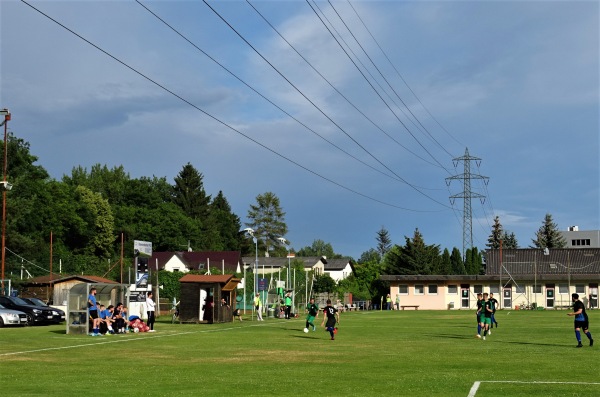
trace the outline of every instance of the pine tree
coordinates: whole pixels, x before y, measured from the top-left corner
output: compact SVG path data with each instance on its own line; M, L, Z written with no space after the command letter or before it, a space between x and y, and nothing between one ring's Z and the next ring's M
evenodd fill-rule
M389 236L389 232L382 226L380 230L377 233L377 238L376 236L377 244L377 250L382 258L384 257L386 253L390 250L392 244Z
M532 240L533 244L535 245L530 248L564 248L567 244L565 239L563 238L558 229L558 225L554 223L551 214L547 213L544 220L542 225L536 233L536 238Z
M503 236L503 228L501 224L498 215L494 219L494 224L492 228L492 231L488 239L486 246L491 249L500 249L500 241Z
M518 243L515 234L511 232L509 235L508 231L504 231L503 238L503 248L508 249L518 249Z
M443 252L441 257L439 273L437 274L444 275L449 275L453 274L452 271L452 266L450 253L446 247Z
M281 208L279 199L273 192L267 192L256 197L257 205L251 205L246 217L251 221L245 224L254 229L256 238L261 240L264 245L266 254L269 252L269 247L278 244L277 239L286 235L288 230L285 220L285 213Z
M465 275L466 273L465 267L461 254L460 250L458 248L454 247L451 254L451 264L452 268L451 273L453 275Z
M203 175L199 172L188 162L174 179L175 184L173 188L173 202L179 206L189 218L203 221L208 215L211 197L206 194L203 184Z

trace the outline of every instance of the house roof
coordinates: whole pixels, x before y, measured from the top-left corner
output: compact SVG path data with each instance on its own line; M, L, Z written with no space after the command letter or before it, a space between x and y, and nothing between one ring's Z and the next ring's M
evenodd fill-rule
M118 284L116 281L107 279L99 276L89 275L74 275L64 276L53 274L51 279L50 275L41 276L29 279L24 283L25 285L32 284L56 284L73 280L78 280L84 282L93 283L97 283Z
M295 256L297 257L291 259L291 262L303 261L305 268L312 267L320 261L323 263L325 271L335 271L344 269L348 263L350 263L350 258L326 259L317 256L303 257ZM287 267L288 263L288 258L284 257L258 257L258 267L261 268L264 266L268 268L272 267L277 268ZM242 259L244 264L252 265L253 266L256 259L253 255L253 257L243 257Z
M191 274L187 274L178 280L181 282L198 283L218 283L227 284L233 277L233 275L203 275Z
M233 272L237 272L238 264L243 263L240 251L198 251L194 252L182 251L176 252L154 252L149 262L149 267L154 270L157 262L159 269L164 269L167 262L175 256L189 269L194 270L198 270L200 264L208 265L209 263L211 267L221 268L224 264L225 270Z
M509 273L513 275L562 276L568 275L575 276L587 276L600 274L600 249L596 248L585 249L581 248L579 249L549 249L546 255L543 250L537 249L506 249L502 250L502 258L500 258L500 250L489 250L485 251L484 255L486 262L486 275L496 275Z

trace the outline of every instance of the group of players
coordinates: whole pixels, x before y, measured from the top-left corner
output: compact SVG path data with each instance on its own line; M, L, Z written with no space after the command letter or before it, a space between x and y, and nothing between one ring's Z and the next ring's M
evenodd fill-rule
M335 334L337 334L337 326L340 322L338 308L333 307L329 298L326 302L326 306L323 310L323 320L321 324L330 334L331 340L335 340ZM305 327L305 333L309 330L316 331L316 327L313 323L317 318L320 311L318 305L315 303L314 298L311 298L307 306L306 310L308 314L307 315Z
M493 293L477 293L477 310L476 314L477 318L477 332L476 337L485 340L487 335L491 335L491 329L495 323L496 327L498 327L498 323L495 318L496 307L498 306L498 301L493 297ZM480 334L483 330L483 336Z

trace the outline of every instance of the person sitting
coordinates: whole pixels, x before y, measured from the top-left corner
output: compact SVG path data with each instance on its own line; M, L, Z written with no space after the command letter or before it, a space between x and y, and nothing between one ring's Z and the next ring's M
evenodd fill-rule
M112 335L114 332L112 325L114 321L113 317L114 307L113 305L109 305L106 309L104 305L100 305L101 333L105 326L106 330L103 334L107 333Z
M242 321L241 313L240 309L235 309L233 312L233 321L235 321L235 318L238 318L241 323Z
M114 326L115 324L116 333L119 334L125 333L125 329L126 323L125 317L123 316L123 312L124 308L122 303L118 303L113 312Z

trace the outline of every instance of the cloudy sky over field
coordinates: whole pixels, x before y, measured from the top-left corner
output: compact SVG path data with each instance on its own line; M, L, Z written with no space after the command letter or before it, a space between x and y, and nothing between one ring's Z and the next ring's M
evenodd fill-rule
M257 195L271 191L281 199L293 248L299 249L319 239L332 244L335 252L356 257L376 244L376 232L384 226L395 243L401 244L419 228L428 244L462 249L463 200L448 197L465 195L460 177L447 185L447 178L464 174L463 163L452 161L468 153L482 161L470 161L471 173L490 178L486 187L479 178L472 181L473 195L487 199L472 198L474 244L483 250L496 214L507 231L514 232L522 248L529 246L546 213L551 213L561 229L577 224L581 230L600 229L599 90L599 3L594 1L217 1L60 1L28 2L4 0L0 3L0 107L11 109L10 131L31 144L31 151L56 180L78 166L123 166L132 177L165 176L170 183L188 161L204 175L204 187L214 197L221 189L243 223Z

